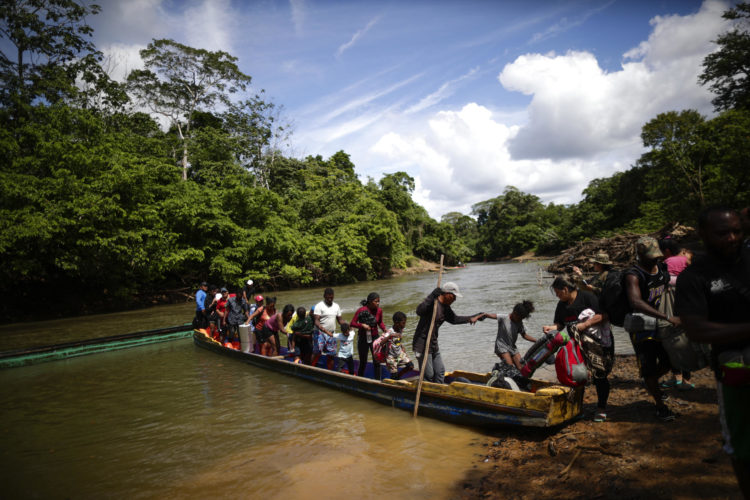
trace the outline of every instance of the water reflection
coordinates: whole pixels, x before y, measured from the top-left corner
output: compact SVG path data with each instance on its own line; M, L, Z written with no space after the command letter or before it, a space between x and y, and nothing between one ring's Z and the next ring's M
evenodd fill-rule
M444 497L472 462L471 440L480 435L477 431L423 418L414 421L409 413L240 363L194 347L190 342L174 342L0 372L0 402L5 410L1 466L5 473L4 492L13 497L81 497L134 498L201 497L343 498L353 495L366 498L384 494L399 498L419 496ZM375 469L387 480L374 480Z

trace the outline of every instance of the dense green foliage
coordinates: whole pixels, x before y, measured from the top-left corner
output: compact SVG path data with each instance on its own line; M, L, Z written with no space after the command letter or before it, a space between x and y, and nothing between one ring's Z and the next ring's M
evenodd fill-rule
M710 54L704 59L703 66L704 70L698 80L703 84L710 84L709 88L717 95L712 102L717 110L721 111L739 108L750 110L750 3L742 2L725 12L723 17L734 22L731 30L723 34L716 40L719 50Z
M444 253L448 265L470 260L494 260L531 251L551 254L580 240L624 230L649 231L672 221L690 222L699 207L708 203L750 205L750 140L750 112L734 87L731 99L721 101L722 113L710 120L691 110L664 112L644 125L641 138L648 150L630 170L590 182L579 203L567 206L543 203L538 197L509 186L498 196L474 205L472 215L450 212L437 222L412 199L415 179L399 171L362 184L349 155L341 150L327 159L315 155L303 159L284 157L273 142L286 133L279 122L278 107L258 96L234 98L250 81L230 54L192 48L170 40L155 40L142 53L147 68L133 72L126 84L113 83L99 65L100 55L88 40L92 30L83 21L99 7L84 8L71 0L28 0L2 3L0 33L12 43L14 54L0 53L0 243L1 317L16 318L129 306L141 302L140 296L162 290L190 290L202 279L235 287L251 276L262 289L341 283L379 278L416 257L436 261ZM164 131L153 117L133 110L136 103L167 119L171 126ZM704 82L721 81L713 75ZM745 3L736 12L746 13Z

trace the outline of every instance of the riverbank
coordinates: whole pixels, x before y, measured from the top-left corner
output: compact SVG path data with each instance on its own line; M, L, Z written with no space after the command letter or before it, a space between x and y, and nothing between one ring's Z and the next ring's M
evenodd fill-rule
M592 386L587 387L585 398L585 416L581 420L555 432L522 431L512 430L497 432L476 441L476 462L464 482L457 486L456 497L466 499L480 498L499 499L539 499L610 498L649 499L660 498L741 499L730 460L721 449L722 444L714 379L710 370L705 369L692 375L695 389L683 391L672 389L665 391L670 397L666 404L678 415L674 421L665 423L655 419L653 405L639 377L634 356L619 356L610 379L612 387L606 423L593 423L592 418L596 403L596 393Z

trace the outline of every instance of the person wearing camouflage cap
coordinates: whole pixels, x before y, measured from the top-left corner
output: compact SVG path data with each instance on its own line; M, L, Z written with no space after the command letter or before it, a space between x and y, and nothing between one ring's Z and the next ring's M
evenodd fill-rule
M637 264L625 272L625 288L629 302L633 312L668 321L674 325L679 326L679 318L671 317L659 312L659 305L668 286L670 277L666 265L659 261L663 256L656 239L649 237L641 237L636 241ZM663 421L674 420L675 414L665 405L659 385L659 378L670 371L671 367L668 355L657 335L656 329L652 330L634 331L629 332L641 373L648 391L655 401L657 418Z
M591 292L598 296L600 295L606 279L613 264L606 252L599 252L592 257L587 260L592 263L597 274L593 277L588 279L584 279L582 270L578 266L573 266L572 270L575 276L576 286L579 290Z

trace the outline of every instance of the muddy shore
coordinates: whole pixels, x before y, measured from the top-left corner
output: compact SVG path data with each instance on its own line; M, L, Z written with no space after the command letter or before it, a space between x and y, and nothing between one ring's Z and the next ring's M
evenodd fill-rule
M593 386L586 387L584 417L569 426L550 431L508 429L491 433L476 441L476 462L462 483L456 487L454 498L529 499L625 498L630 499L742 499L729 458L721 449L722 444L714 379L710 370L706 369L693 374L694 390L667 389L668 405L678 416L673 422L661 422L655 418L654 405L641 382L633 356L618 356L610 381L612 386L606 423L593 423L592 418L596 405L596 394Z

